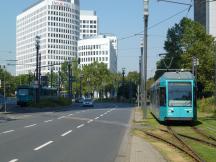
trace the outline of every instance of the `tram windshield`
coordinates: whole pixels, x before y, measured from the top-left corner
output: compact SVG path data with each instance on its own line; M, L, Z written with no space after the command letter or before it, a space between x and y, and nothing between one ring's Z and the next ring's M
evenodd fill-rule
M28 89L19 89L18 92L19 95L24 95L22 96L27 95L28 95Z
M168 85L168 100L169 106L192 106L192 86L190 82L170 82Z

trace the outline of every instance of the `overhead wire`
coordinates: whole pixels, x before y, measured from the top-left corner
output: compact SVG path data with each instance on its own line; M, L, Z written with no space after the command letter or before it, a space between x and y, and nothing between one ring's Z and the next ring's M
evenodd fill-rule
M171 16L167 18L162 20L159 22L148 27L148 30L158 26L163 23L181 14L185 12L186 11L191 11L187 8L183 10L182 10ZM130 35L125 37L120 38L119 41L135 37L144 33L144 31L143 31L133 34Z

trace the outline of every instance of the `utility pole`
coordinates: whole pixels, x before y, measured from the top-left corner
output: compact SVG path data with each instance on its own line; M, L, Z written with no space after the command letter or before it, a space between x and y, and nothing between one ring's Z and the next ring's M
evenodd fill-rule
M30 79L31 75L30 77L30 72L29 70L28 77L28 83L30 87L31 81L31 77Z
M137 90L138 96L137 95L138 108L140 108L140 85L138 84Z
M125 70L127 69L123 68L122 69L122 81L123 93L123 97L126 97L125 92Z
M147 117L147 40L148 32L147 34L148 30L148 24L149 8L148 10L149 6L149 0L144 0L144 39L143 46L144 44L143 48L144 47L143 53L144 51L143 56L144 56L143 59L144 65L143 63L144 67L143 65L144 78L143 79L144 85L143 90L144 88L143 97L143 101L144 105L143 103L144 113L144 119L148 118Z
M3 66L4 72L4 101L5 113L7 112L7 108L6 99L6 68L7 67Z
M69 98L72 99L72 75L71 62L69 62L68 65L68 81L69 85L68 88Z
M58 94L60 97L60 93L61 79L61 73L59 68L58 75Z
M80 97L82 97L82 81L83 75L81 73L80 78Z
M141 105L141 108L144 109L144 105L143 107L144 103L143 102L144 98L143 100L144 88L144 70L143 66L145 65L143 65L144 63L143 59L144 55L143 57L144 52L142 51L144 50L143 41L140 45L141 49L140 64L140 95L141 103L140 101Z
M40 75L39 68L40 62L39 64L40 58L39 54L40 44L40 37L38 36L36 36L36 45L35 43L36 49L36 82L35 80L36 88L36 103L38 103L40 99L40 90L39 92L40 86L40 81L39 83L40 77L39 79Z
M51 67L51 89L53 86L53 67Z

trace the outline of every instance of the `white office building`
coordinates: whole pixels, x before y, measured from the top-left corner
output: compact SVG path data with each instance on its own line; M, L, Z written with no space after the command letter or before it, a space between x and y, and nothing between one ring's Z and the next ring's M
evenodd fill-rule
M40 35L40 44L41 64L42 68L41 69L42 74L50 72L50 65L55 64L59 64L52 67L55 73L60 69L60 64L75 57L77 56L77 47L79 38L80 28L80 17L79 0L40 0L35 4L24 10L21 14L17 16L16 25L16 56L17 62L16 71L16 75L25 74L30 72L34 73L36 66L36 58L35 37Z
M97 16L95 11L87 10L81 10L80 13L80 39L84 39L92 37L97 36L99 32L99 21L98 16Z
M206 29L207 33L211 34L214 37L216 37L216 5L216 1L208 1L198 0L194 0L194 17L195 21L197 21L203 25Z
M113 72L117 72L117 38L114 36L110 36L100 35L93 38L85 39L79 41L78 44L78 55L80 59L80 64L81 68L92 63L97 62L101 63L102 62L106 64L108 69Z

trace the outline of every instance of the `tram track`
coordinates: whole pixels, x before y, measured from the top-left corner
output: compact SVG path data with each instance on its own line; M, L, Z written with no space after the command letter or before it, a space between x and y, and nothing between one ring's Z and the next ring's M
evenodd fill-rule
M202 162L206 161L202 159L191 147L187 144L186 143L174 130L171 126L167 126L167 128L170 134L171 134L182 144L183 148L187 149L189 151L187 151L193 159L197 161L198 162Z
M216 138L212 136L205 133L204 132L203 130L196 128L198 127L192 126L191 127L195 132L208 139L212 141L216 142Z
M212 147L216 148L216 143L212 142L202 139L190 136L180 133L177 133L178 135L184 138L190 139L201 143L204 144L205 144ZM168 130L163 129L159 129L159 130L164 132L169 133Z
M160 136L162 135L156 135L158 134L147 131L143 131L145 134L149 136L164 142L176 148L189 156L197 162L204 162L206 161L202 159L189 145L185 143L183 139L169 126L167 126L167 128L166 132L170 135L171 135L172 139L170 138L167 139L167 138ZM172 141L173 139L174 137L174 141Z

